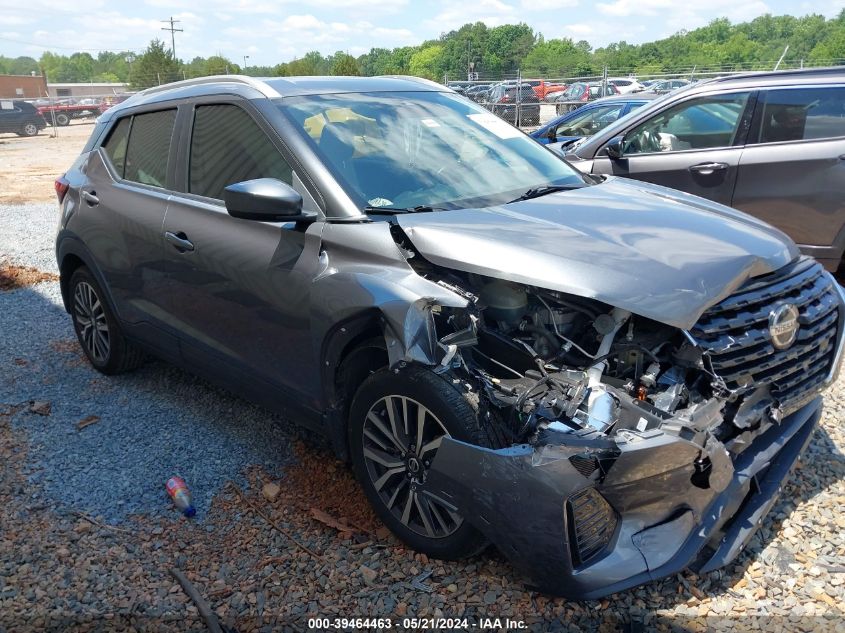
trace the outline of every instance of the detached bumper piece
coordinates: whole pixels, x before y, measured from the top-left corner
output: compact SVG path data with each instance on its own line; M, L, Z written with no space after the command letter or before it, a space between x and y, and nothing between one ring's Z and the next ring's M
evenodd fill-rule
M487 449L445 438L431 468L426 492L453 504L507 556L514 565L529 576L537 590L574 599L595 599L691 568L704 572L726 565L743 549L776 499L782 485L811 436L821 414L821 398L816 398L762 433L733 459L718 441L703 448L677 436L643 433L623 443L562 433L557 442L537 447L521 445L499 450Z

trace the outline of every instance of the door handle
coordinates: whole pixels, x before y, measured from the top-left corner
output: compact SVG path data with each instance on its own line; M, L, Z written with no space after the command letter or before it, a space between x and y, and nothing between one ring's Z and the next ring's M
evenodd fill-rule
M95 206L99 204L99 199L94 191L90 191L82 190L81 192L81 196L86 202L90 206Z
M181 252L191 252L195 250L194 244L188 240L186 234L183 232L174 233L169 231L164 234L166 240L178 250Z
M717 171L725 171L730 166L726 163L720 162L706 162L698 164L689 167L689 172L698 173L702 175L710 175Z

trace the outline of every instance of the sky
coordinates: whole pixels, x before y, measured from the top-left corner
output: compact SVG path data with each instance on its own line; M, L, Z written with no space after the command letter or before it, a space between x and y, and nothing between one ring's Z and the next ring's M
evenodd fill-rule
M588 40L595 48L621 39L633 44L663 38L683 29L691 30L721 16L738 23L766 13L800 16L815 12L832 17L845 7L845 0L622 0L357 0L77 0L61 3L56 0L0 0L0 54L10 56L28 55L37 58L45 50L66 54L80 50L143 50L152 38L160 37L170 45L170 33L162 31L163 21L173 16L184 31L176 34L176 53L183 60L220 54L241 65L247 55L247 65L272 65L298 57L313 49L328 54L341 50L357 56L376 46L388 48L418 44L469 22L482 21L489 26L525 22L547 39L559 37Z

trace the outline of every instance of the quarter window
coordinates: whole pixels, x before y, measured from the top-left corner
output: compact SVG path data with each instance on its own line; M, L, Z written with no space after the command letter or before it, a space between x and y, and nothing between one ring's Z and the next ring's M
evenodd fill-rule
M125 161L124 178L131 181L163 188L166 186L168 160L172 134L176 116L176 109L135 115L132 121Z
M107 156L109 161L122 179L124 175L125 160L131 117L124 117L118 121L117 125L113 129L103 147Z
M626 136L623 154L650 153L714 148L731 146L735 141L750 93L733 93L731 94L708 96L684 102L657 115L637 127Z
M759 142L763 143L832 138L845 136L845 87L813 88L770 90L765 96L760 123Z
M223 199L223 189L230 184L260 178L274 178L290 184L292 180L291 168L263 131L243 109L234 105L222 104L197 107L195 117L191 145L190 170L190 192L210 198Z

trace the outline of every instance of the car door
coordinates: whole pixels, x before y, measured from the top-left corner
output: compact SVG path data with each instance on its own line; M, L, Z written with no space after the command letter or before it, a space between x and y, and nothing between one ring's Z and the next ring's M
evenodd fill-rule
M606 155L596 156L593 165L593 173L612 174L642 180L692 193L727 205L731 204L738 167L753 110L753 99L750 90L711 95L700 95L669 106L625 131L621 157L613 159Z
M163 287L164 277L161 268L162 247L160 237L172 181L169 169L176 108L125 115L115 122L101 147L88 154L83 169L87 178L80 188L80 204L76 212L87 216L87 220L78 224L85 233L78 236L88 248L98 269L105 279L118 315L129 326L160 325L164 299Z
M305 359L312 357L309 313L309 289L317 271L319 253L318 239L309 240L308 234L319 236L322 222L306 226L293 223L273 223L237 219L228 214L223 202L223 189L230 184L260 178L275 178L292 185L304 193L305 208L319 211L271 137L273 132L245 100L193 104L183 109L184 132L179 145L186 150L182 166L181 191L173 193L161 234L166 254L170 321L179 334L182 360L205 373L247 389L254 387L287 387L293 389L312 379Z
M12 132L17 131L16 126L18 121L19 113L15 107L14 102L10 100L0 100L0 133L5 132Z
M802 250L823 260L832 269L837 268L845 242L845 121L845 86L838 85L779 87L761 91L747 145L740 160L733 205L780 228L802 246Z

